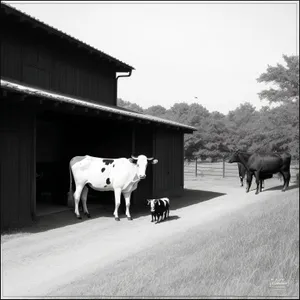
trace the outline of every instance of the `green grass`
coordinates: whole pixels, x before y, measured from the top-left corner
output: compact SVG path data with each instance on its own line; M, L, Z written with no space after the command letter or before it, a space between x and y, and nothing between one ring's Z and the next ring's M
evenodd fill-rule
M138 254L130 257L106 268L99 268L98 272L54 291L51 295L118 296L236 296L287 297L298 297L299 287L299 210L298 188L288 193L275 192L267 198L263 196L260 201L247 206L247 209L241 209L230 214L225 218L196 227L183 234L162 243L153 242L153 246ZM284 280L285 287L280 290L270 286L272 280Z

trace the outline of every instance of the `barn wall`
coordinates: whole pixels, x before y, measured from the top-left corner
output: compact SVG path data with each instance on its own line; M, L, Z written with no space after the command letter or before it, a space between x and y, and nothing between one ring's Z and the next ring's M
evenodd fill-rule
M134 131L134 138L135 142L133 155L137 156L142 154L148 157L153 157L153 127L148 125L135 124ZM139 205L143 206L147 198L152 198L153 182L153 170L157 165L148 164L146 172L146 178L140 181L137 189L133 194L133 205Z
M155 138L153 147L155 156L159 161L155 168L153 168L154 175L153 178L153 195L156 197L160 197L177 195L181 195L183 191L183 153L184 149L183 138L183 134L178 131L162 129L157 129L155 134Z
M4 105L4 103L0 103L0 187L1 209L1 230L9 228L13 228L22 226L31 222L35 206L35 180L34 133L35 121L34 114L25 108L12 105Z
M21 24L12 22L8 17L1 15L1 22L3 26L1 40L1 77L19 81L31 85L56 92L91 100L101 103L116 105L116 88L115 69L105 61L101 61L92 56L86 54L82 49L68 45L67 42L57 37L44 35L44 33Z

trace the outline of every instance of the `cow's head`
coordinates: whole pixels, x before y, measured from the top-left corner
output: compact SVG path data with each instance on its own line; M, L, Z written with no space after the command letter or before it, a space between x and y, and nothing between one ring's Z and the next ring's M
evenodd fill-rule
M155 205L158 201L158 199L147 199L147 205L150 206L150 211L153 212L155 211Z
M131 162L136 164L137 168L137 175L139 179L143 179L146 178L146 170L148 163L155 164L159 161L158 160L153 158L154 157L148 158L144 155L139 155L138 157L132 156L129 159Z
M232 151L229 157L228 162L229 163L240 162L240 158L239 157L240 152L237 148L237 150Z

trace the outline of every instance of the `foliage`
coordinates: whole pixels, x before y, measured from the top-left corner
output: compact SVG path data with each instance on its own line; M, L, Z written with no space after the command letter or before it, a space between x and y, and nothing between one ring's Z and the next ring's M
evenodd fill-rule
M259 82L271 83L277 86L277 90L272 89L263 91L258 95L262 99L266 99L271 103L275 102L280 105L276 107L263 106L259 111L250 103L243 103L238 107L225 115L215 111L210 113L206 108L197 103L188 104L184 102L174 104L171 108L167 109L160 105L152 106L146 109L141 108L139 105L118 99L118 105L124 108L179 122L188 125L193 126L198 130L192 134L185 135L185 158L189 160L198 157L204 160L208 158L216 160L228 155L229 151L236 148L246 151L252 151L278 152L287 151L291 153L293 158L299 160L299 61L298 56L283 56L288 67L285 67L279 64L275 67L268 66L267 71L258 78Z
M272 88L263 91L259 93L260 99L266 99L271 103L278 102L282 103L286 102L295 101L299 102L299 56L289 56L283 55L283 58L287 66L286 67L280 64L274 67L268 65L267 71L265 73L261 74L257 81L260 82L270 83L277 87L276 89Z
M143 111L144 111L142 107L134 103L128 102L130 101L125 101L119 98L117 100L117 106L121 107L125 109L131 110L136 112L143 113Z
M160 105L156 105L152 106L145 110L144 112L147 114L155 116L163 117L167 111L167 109Z

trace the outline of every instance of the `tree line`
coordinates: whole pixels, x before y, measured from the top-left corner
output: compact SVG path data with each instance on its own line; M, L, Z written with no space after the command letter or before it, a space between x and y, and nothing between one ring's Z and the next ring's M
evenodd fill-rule
M269 89L261 91L258 95L261 100L268 100L269 106L263 106L260 110L256 110L254 106L247 102L242 104L234 110L230 111L226 115L216 111L210 112L200 104L196 103L188 104L183 102L174 104L169 110L160 105L155 105L145 109L134 103L118 99L118 106L139 112L171 120L195 127L198 129L193 135L189 134L185 135L185 158L189 160L197 157L204 160L210 157L213 161L219 159L228 154L228 151L235 149L252 152L256 151L267 152L278 152L287 151L292 154L293 159L299 160L299 56L291 56L283 55L285 65L268 66L267 70L257 78L257 82L262 82L272 85ZM276 103L277 107L271 107L271 103Z

